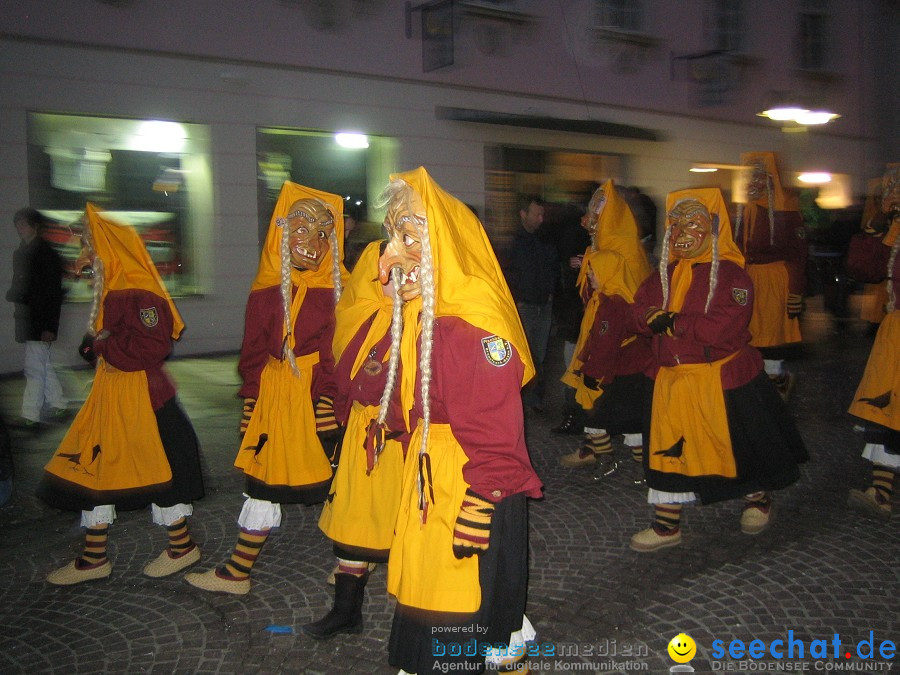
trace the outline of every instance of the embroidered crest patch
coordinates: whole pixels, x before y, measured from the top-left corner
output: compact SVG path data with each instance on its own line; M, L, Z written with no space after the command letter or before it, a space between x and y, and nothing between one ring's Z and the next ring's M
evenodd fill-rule
M738 305L744 306L747 304L748 298L748 290L739 288L732 288L732 294L733 298Z
M481 340L484 353L487 359L490 364L499 367L504 365L509 362L512 352L511 345L507 340L495 335L494 336L486 337Z
M158 312L156 307L145 308L140 310L140 318L142 322L146 327L151 328L157 326L159 319Z
M600 322L599 327L599 334L601 335L605 334L608 330L609 326L608 323L609 322L604 320Z

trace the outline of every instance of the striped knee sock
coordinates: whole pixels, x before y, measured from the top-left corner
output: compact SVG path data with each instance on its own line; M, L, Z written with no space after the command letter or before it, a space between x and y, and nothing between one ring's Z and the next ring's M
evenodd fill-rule
M642 463L643 450L643 446L628 446L631 452L631 456L634 461L638 463Z
M606 454L612 452L611 439L609 433L604 432L600 433L585 433L583 449L585 453L590 452L596 455Z
M338 559L338 568L337 573L344 574L348 574L357 577L365 576L368 572L368 564L365 562L345 560L346 559Z
M873 467L872 487L874 487L876 493L876 497L880 503L890 505L892 501L892 494L894 477L894 473L888 469L877 467Z
M658 504L654 506L654 519L653 528L660 534L670 534L679 531L682 508L682 504Z
M169 556L172 558L177 558L191 551L195 546L189 533L186 518L182 517L176 522L166 526L169 542L168 546Z
M238 540L228 562L217 570L220 576L238 580L243 580L249 578L253 566L259 556L260 550L268 537L270 530L256 531L240 528Z
M76 566L82 569L88 567L94 567L107 563L108 523L87 528L85 532L85 539L84 550L82 554L76 561Z

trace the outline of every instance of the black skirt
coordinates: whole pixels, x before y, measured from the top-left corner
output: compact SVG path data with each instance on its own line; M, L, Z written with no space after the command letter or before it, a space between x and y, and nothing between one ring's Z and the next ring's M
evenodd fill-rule
M479 556L479 579L482 599L480 609L474 614L428 611L397 604L395 611L389 643L389 664L410 673L440 672L444 664L467 664L447 667L446 672L481 672L485 664L485 649L497 646L506 646L512 633L521 629L526 603L528 567L527 503L523 493L508 498L497 504L491 522L489 549Z
M56 508L75 511L90 510L97 506L110 504L121 510L132 510L142 508L154 503L161 507L167 507L182 503L188 504L205 496L199 452L199 444L193 427L175 396L154 411L161 440L172 474L171 482L144 488L110 491L92 491L45 472L37 490L37 495L49 505Z
M686 476L681 474L655 471L649 468L649 452L644 453L644 466L648 487L668 492L695 492L703 504L731 499L762 490L770 491L788 487L800 477L799 465L808 459L807 451L785 404L766 373L762 371L743 387L724 391L725 406L737 474L735 478L716 476ZM648 401L646 408L645 437L649 439L650 405Z
M653 381L641 372L616 377L597 400L591 410L585 411L584 422L586 427L605 429L611 435L641 433L644 426L644 413L647 399L651 398Z

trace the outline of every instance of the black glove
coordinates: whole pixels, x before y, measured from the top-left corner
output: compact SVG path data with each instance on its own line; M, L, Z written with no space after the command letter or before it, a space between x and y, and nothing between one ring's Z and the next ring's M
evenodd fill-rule
M648 322L648 326L654 334L665 334L672 337L674 333L674 323L676 314L672 312L665 312L660 310L659 313L655 313L652 319Z
M592 390L596 391L600 389L600 381L593 377L588 375L582 374L582 380L585 387Z
M78 350L79 355L92 366L96 366L97 356L94 350L94 336L89 333L86 333L83 338Z

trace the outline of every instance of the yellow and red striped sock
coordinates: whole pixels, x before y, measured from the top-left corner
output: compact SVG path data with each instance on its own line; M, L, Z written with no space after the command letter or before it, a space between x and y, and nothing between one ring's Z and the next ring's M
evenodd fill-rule
M872 485L875 489L877 498L880 503L890 505L892 501L892 497L894 474L891 470L874 466L873 471Z
M249 578L252 568L258 557L261 549L271 530L255 531L241 528L238 539L229 561L217 570L219 575L230 579L243 580Z
M654 507L654 519L653 528L660 534L670 534L676 532L680 527L680 523L682 508L682 504L656 504Z
M190 536L186 518L182 518L166 527L169 541L168 548L169 554L171 558L177 558L191 551L195 545Z
M102 524L92 527L86 528L84 550L82 554L76 561L76 566L80 568L99 566L107 562L108 528L108 524Z

